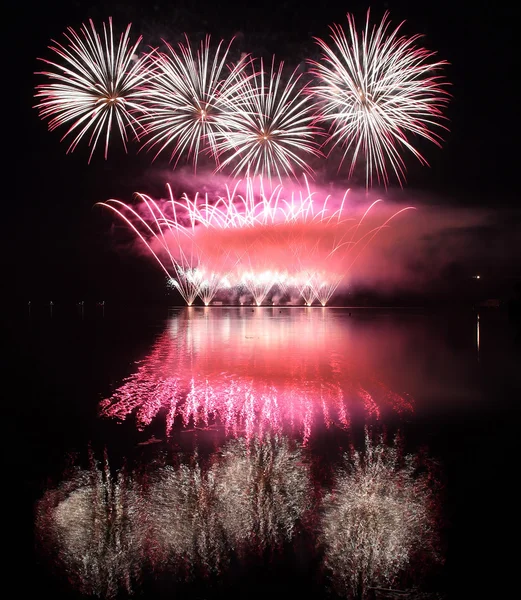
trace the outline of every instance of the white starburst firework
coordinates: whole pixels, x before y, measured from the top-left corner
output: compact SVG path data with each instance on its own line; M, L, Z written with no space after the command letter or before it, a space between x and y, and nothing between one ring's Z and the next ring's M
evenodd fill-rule
M231 97L235 100L247 91L244 86L246 80L241 76L248 61L244 57L235 64L227 64L231 43L224 47L222 40L215 49L211 47L210 39L208 35L195 53L188 38L176 48L165 42L169 52L154 52L149 55L150 68L153 73L149 80L145 94L148 113L144 120L149 138L144 146L155 150L155 156L170 147L171 160L177 161L184 155L197 165L199 154L204 150L216 156L216 134L226 132L230 126L228 111Z
M143 110L140 88L146 78L145 57L135 59L141 37L132 45L130 41L130 23L117 42L113 33L112 21L109 17L108 26L103 23L103 37L98 34L92 20L82 26L79 33L70 27L64 35L67 41L65 45L55 42L50 48L62 62L40 59L53 69L38 74L48 77L48 82L37 86L35 96L40 99L36 106L42 119L49 118L49 130L68 124L68 129L61 140L70 135L74 136L67 152L73 152L83 137L88 137L91 150L89 157L90 161L100 138L105 137L105 159L107 157L112 128L116 126L126 150L128 138L127 127L137 138L142 128L135 114Z
M350 176L360 156L366 163L366 186L372 185L374 176L387 186L390 169L401 183L405 178L405 164L400 150L408 150L424 164L426 160L413 144L411 138L415 135L440 145L441 137L435 130L443 116L442 111L449 99L440 71L447 63L443 61L434 62L430 60L435 53L417 46L419 35L408 38L399 34L401 25L390 31L387 12L378 27L370 26L369 11L365 28L359 37L353 15L348 15L348 35L339 24L331 27L331 42L315 39L323 52L319 61L311 61L316 81L311 90L320 106L319 119L330 126L330 146L342 145L343 160L351 153Z
M300 82L301 77L295 71L286 78L282 61L276 69L274 57L270 71L266 73L261 59L260 70L245 78L244 85L239 98L233 98L229 108L229 129L219 134L217 148L221 161L219 168L222 169L230 165L234 175L241 174L275 176L280 178L284 175L294 175L312 171L305 159L320 154L316 137L319 131L312 123L314 119L314 108L304 86Z

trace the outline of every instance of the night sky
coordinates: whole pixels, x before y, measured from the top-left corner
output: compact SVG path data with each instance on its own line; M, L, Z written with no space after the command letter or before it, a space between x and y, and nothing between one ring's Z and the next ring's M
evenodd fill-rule
M214 2L195 0L175 2L154 1L96 2L11 3L7 12L13 17L4 21L4 62L8 76L4 82L4 158L5 162L3 240L4 278L10 297L18 301L95 301L109 298L151 302L167 298L163 276L146 257L130 254L114 243L111 225L113 219L93 204L112 197L130 201L135 190L160 194L163 185L151 179L150 155L138 152L139 144L131 144L128 155L115 143L106 162L100 152L88 166L86 143L66 156L67 142L60 143L60 130L48 132L46 123L40 120L34 107L34 86L43 80L34 73L41 68L36 58L52 56L47 47L52 37L59 40L68 25L76 29L90 17L98 25L111 15L118 31L132 21L134 36L142 32L145 44L156 45L163 38L175 43L185 31L194 39L208 32L215 38L236 36L236 49L269 58L274 53L292 67L317 53L311 36L326 37L331 22L346 24L345 13L350 10L362 22L369 3L318 1L312 10L300 1ZM499 209L497 222L509 225L508 241L519 231L519 213L515 214L518 192L514 169L518 170L519 108L518 96L519 42L514 37L516 20L512 3L464 2L398 2L371 2L374 20L379 20L388 8L393 25L405 19L404 34L425 33L423 44L451 64L446 70L453 97L447 112L450 129L442 150L429 143L421 148L432 167L421 167L412 156L407 158L408 178L405 190L413 198L417 190L451 206L472 206ZM505 241L501 273L513 280L519 273L514 264L516 247ZM166 154L154 167L168 168ZM496 242L502 232L495 230Z

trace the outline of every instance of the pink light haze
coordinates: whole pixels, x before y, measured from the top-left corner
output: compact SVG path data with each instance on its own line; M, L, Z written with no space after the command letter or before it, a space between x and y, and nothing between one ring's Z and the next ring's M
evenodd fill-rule
M347 285L350 270L374 239L390 226L395 219L414 207L409 206L389 211L381 211L382 199L376 199L361 208L351 200L349 189L333 196L313 185L304 177L300 185L288 180L281 184L258 177L227 182L213 192L184 194L178 200L168 184L169 199L158 201L145 194L137 194L140 204L132 205L113 199L100 204L114 212L134 233L166 275L170 284L178 291L190 307L198 296L206 306L219 295L229 303L253 302L258 305L284 303L312 305L315 301L325 307L340 284Z

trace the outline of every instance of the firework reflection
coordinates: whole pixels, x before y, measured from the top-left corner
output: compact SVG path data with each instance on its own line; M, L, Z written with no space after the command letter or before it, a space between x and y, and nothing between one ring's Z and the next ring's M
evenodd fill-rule
M224 559L226 548L223 530L216 507L215 488L213 478L203 471L195 458L190 465L182 464L176 469L166 466L153 476L153 482L147 494L147 509L151 524L151 534L156 550L153 562L157 565L175 564L187 574L196 566L207 572L218 572Z
M308 469L298 448L293 448L287 438L275 436L262 439L255 438L250 446L244 439L235 440L227 444L222 452L221 458L212 471L216 487L218 510L228 539L235 548L245 542L254 543L259 549L292 537L296 523L310 506L310 486Z
M36 530L44 547L55 557L57 562L66 572L72 584L85 594L103 597L113 597L122 589L130 592L141 571L146 531L143 519L143 499L132 478L121 471L116 477L112 477L107 461L102 465L94 461L90 470L77 469L71 477L56 489L47 491L37 506Z
M309 472L300 450L287 439L277 436L254 440L251 445L242 440L233 440L207 463L194 454L189 461L175 466L162 466L143 477L122 472L112 475L107 461L102 465L94 461L91 470L78 469L55 489L46 492L37 507L36 529L43 547L67 574L72 584L84 594L113 598L121 591L131 592L145 566L174 572L183 578L220 572L227 563L231 552L250 550L256 551L292 538L297 522L310 506Z
M391 586L397 583L400 575L414 567L415 558L424 563L437 556L435 550L435 508L433 492L428 477L418 472L416 456L411 455L401 456L396 447L384 445L380 439L375 445L366 434L366 446L363 452L353 451L350 456L346 455L344 467L338 474L334 491L325 499L322 532L322 539L325 551L325 561L340 592L352 598L368 598L376 586Z
M189 428L223 428L225 435L250 437L266 432L299 434L306 443L314 427L321 423L328 427L333 424L344 429L349 427L353 414L378 419L386 409L394 413L411 412L412 406L410 399L391 391L346 345L349 338L339 335L338 327L343 325L324 311L303 311L281 315L279 310L263 309L253 313L247 309L228 310L191 308L181 312L170 321L169 329L159 336L150 353L141 363L138 368L100 407L102 415L122 420L133 414L140 429L146 428L159 414L165 415L167 436L171 434L175 425L185 430Z

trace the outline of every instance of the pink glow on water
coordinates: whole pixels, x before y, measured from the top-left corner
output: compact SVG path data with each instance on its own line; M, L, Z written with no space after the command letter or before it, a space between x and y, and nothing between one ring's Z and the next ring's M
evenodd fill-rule
M166 436L170 436L177 427L183 432L198 429L223 431L225 436L249 438L266 433L290 433L298 435L306 443L317 427L349 428L354 415L369 419L380 419L384 410L401 414L413 411L411 399L391 390L380 379L356 347L349 344L349 329L326 312L316 309L284 309L284 316L279 309L207 309L188 308L176 315L169 323L167 330L158 337L149 354L113 394L101 403L100 409L103 416L124 420L133 414L139 429L145 429L157 418L165 419Z

